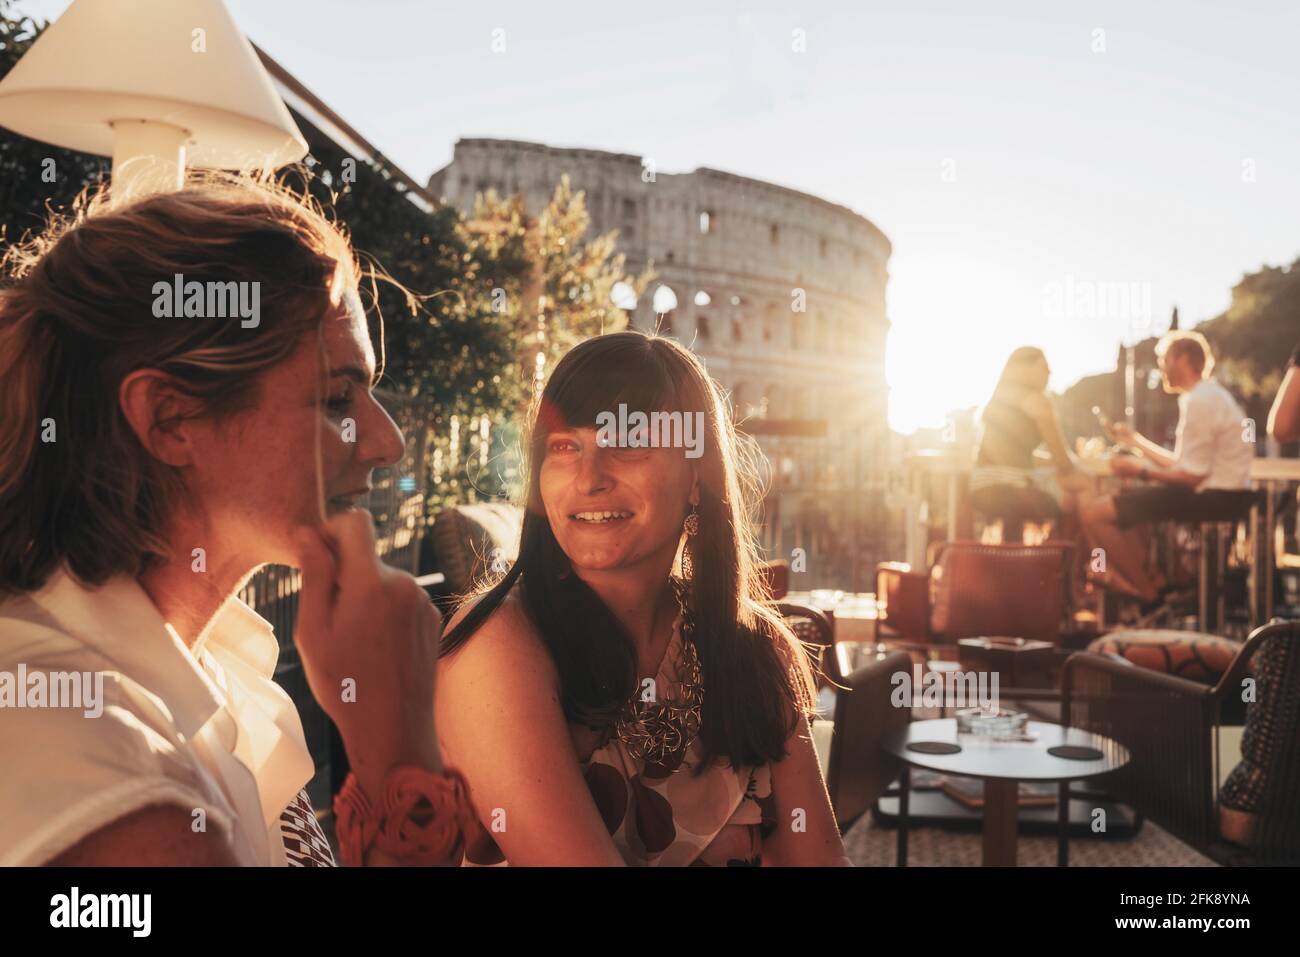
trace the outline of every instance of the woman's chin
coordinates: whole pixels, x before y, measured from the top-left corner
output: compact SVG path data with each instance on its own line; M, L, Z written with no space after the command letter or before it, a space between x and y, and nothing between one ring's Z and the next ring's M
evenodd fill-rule
M606 572L615 570L630 564L629 556L621 552L616 553L602 552L585 552L570 556L570 563L577 572Z

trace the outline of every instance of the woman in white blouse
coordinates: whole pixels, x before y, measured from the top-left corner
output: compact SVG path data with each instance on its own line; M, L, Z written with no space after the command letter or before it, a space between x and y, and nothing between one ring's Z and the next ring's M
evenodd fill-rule
M377 562L370 517L356 507L374 469L394 463L404 451L402 435L371 394L376 361L356 291L360 270L345 238L319 211L278 187L214 179L114 209L101 202L7 255L0 304L0 694L0 864L270 864L334 862L302 791L314 771L297 712L272 677L278 647L269 625L234 597L241 585L265 562L298 566L305 576L296 639L313 693L339 728L353 766L353 822L375 815L395 768L426 777L420 827L440 813L433 780L443 772L431 718L439 616L412 579ZM374 829L357 826L356 863L439 863L430 843L374 842Z

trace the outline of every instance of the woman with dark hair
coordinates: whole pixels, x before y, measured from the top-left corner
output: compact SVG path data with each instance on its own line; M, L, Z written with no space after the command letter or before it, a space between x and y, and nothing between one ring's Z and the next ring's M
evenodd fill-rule
M359 508L373 471L402 457L403 436L373 395L375 356L358 294L359 268L344 233L308 201L270 183L212 177L173 192L115 206L106 192L7 255L0 304L0 846L0 865L323 865L335 862L303 789L315 771L295 706L273 679L279 647L271 626L235 596L264 563L294 565L304 572L295 640L312 692L339 729L354 770L336 806L338 836L346 864L455 864L462 821L472 816L461 778L443 770L431 720L439 618L414 579L378 563L371 517Z
M981 412L979 438L970 487L971 501L976 510L1003 521L1002 541L1020 543L1025 522L1058 521L1075 510L1078 496L1088 493L1089 481L1071 461L1056 413L1046 393L1050 372L1044 352L1036 347L1020 347L1012 353L1002 371L990 401ZM1045 444L1056 475L1045 474L1035 452Z
M1300 440L1300 344L1297 345L1283 374L1283 378L1268 417L1268 433L1278 442L1291 442Z
M771 605L758 572L748 498L754 489L721 395L695 355L671 340L626 331L584 341L561 359L534 409L528 445L528 492L518 560L503 577L457 611L444 638L436 710L440 744L472 785L481 827L466 836L468 863L595 865L843 864L845 855L813 748L808 721L815 692L806 653Z

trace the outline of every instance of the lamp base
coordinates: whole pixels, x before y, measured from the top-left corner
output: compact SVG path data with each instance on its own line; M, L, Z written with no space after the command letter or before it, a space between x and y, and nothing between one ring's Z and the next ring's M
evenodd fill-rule
M185 164L185 146L190 137L188 131L169 124L149 120L121 119L110 122L114 132L113 177L112 191L114 204L156 193L179 190L183 183Z

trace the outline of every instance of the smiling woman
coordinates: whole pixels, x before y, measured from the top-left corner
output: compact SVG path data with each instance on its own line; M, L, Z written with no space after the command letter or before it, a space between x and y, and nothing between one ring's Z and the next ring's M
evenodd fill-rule
M572 349L557 366L534 410L530 442L528 496L518 561L492 587L465 602L444 639L436 718L443 749L465 772L482 814L478 831L467 838L467 864L682 864L841 863L843 851L807 729L813 694L808 658L770 604L758 572L750 508L755 485L719 390L692 353L671 340L626 331L589 340ZM705 423L696 458L681 443L601 442L599 424L621 407L654 422L655 414Z

